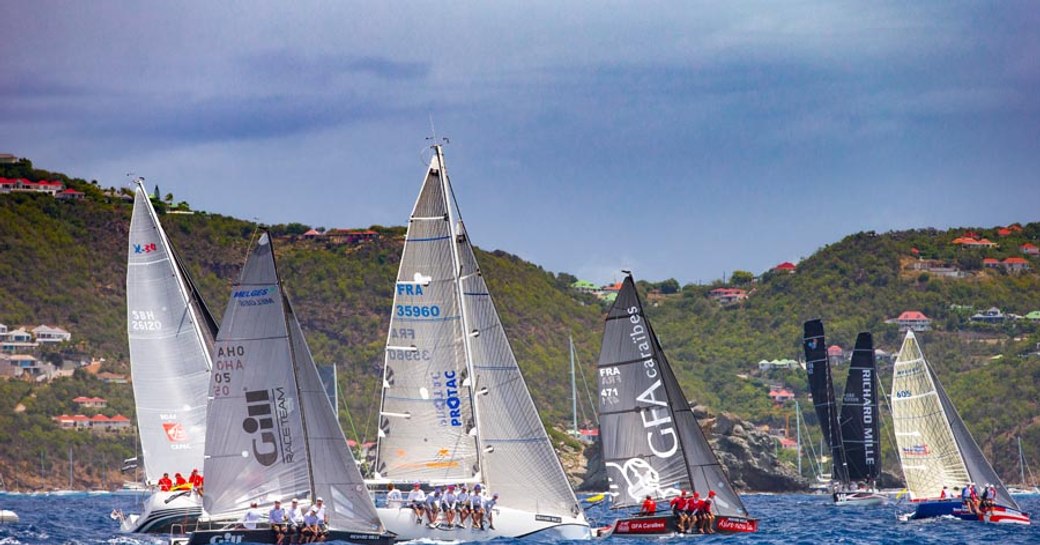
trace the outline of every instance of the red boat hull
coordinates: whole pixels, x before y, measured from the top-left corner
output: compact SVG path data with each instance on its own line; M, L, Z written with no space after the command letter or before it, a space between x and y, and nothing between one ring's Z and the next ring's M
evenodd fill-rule
M606 529L603 535L622 536L664 536L680 533L673 515L663 515L661 516L638 517L618 519L614 524ZM757 532L758 526L757 519L723 516L716 516L714 530L719 533L748 533Z

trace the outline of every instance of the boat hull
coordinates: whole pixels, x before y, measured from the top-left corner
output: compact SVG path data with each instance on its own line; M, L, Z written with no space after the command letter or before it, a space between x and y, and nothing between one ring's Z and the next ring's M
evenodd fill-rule
M917 503L916 508L909 518L911 520L916 520L946 516L969 521L980 521L998 524L1019 524L1030 525L1029 514L1014 508L998 505L986 510L981 514L972 513L958 500L952 501L926 501Z
M669 514L660 516L636 517L618 519L601 534L602 537L612 536L625 537L668 536L680 534L675 516ZM750 533L757 532L758 526L758 519L724 516L716 516L714 530L719 533Z
M271 544L276 543L276 536L268 527L263 528L251 529L238 528L209 530L197 530L191 533L186 541L186 545L201 545L239 543L248 543ZM394 541L394 536L387 534L381 534L336 530L329 530L325 542L347 542L368 545L391 545Z
M852 492L837 492L832 495L833 500L835 505L842 506L859 506L882 505L887 502L887 498L883 495L874 492L858 491Z
M176 492L156 492L147 498L143 505L143 510L140 515L132 514L122 519L120 531L132 533L186 534L195 524L202 513L201 497L191 491L178 491Z
M4 509L0 511L0 523L19 523L20 521L19 516L13 511Z
M494 529L488 527L484 530L470 528L468 524L465 528L449 527L443 520L443 513L437 526L432 528L424 521L418 525L411 509L406 507L377 507L379 517L387 531L397 535L398 540L428 539L442 541L484 541L501 537L520 538L530 536L547 539L578 540L591 538L591 530L588 523L584 518L543 515L502 506L494 508Z

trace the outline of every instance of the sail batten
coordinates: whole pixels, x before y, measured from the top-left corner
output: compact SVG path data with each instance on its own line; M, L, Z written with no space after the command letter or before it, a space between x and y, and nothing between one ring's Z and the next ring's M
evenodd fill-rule
M682 391L652 327L645 315L632 278L628 275L608 313L598 365L600 398L599 404L600 434L614 508L627 508L639 505L647 494L661 500L677 495L683 490L694 490L705 496L711 489L717 493L716 509L720 515L747 517L747 511L707 441ZM640 366L630 365L640 361Z
M164 232L143 185L138 181L129 234L126 286L127 292L127 327L138 427L147 482L155 483L165 472L187 474L203 465L206 428L206 393L211 363L210 354L213 338L212 319L186 270L179 261Z

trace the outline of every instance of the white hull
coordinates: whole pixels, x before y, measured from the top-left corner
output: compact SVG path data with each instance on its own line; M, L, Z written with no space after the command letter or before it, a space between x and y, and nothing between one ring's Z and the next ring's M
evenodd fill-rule
M429 528L424 517L422 524L417 524L415 515L408 507L396 508L381 507L376 510L387 531L397 534L399 540L427 539L441 541L484 541L504 537L518 538L536 535L539 539L564 540L582 540L591 538L590 526L584 518L540 515L503 506L499 506L494 509L494 529L472 529L468 523L465 528L448 528L442 512L437 528Z
M120 528L122 532L135 533L167 533L184 534L194 528L195 523L202 513L202 506L201 497L193 492L176 491L178 492L155 492L146 499L143 505L143 511L140 515L132 514L122 518Z
M13 511L4 509L0 511L0 523L19 523L19 516Z
M834 504L838 506L863 506L882 505L887 503L887 497L876 492L860 491L852 492L838 492L833 495Z

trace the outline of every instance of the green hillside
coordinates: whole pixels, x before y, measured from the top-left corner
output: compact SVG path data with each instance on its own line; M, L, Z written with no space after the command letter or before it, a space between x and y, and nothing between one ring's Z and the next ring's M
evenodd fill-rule
M977 325L968 319L973 312L995 306L1020 316L1040 308L1040 277L1035 270L1015 275L983 267L982 258L1017 256L1019 244L1040 238L1040 224L1033 223L1005 237L990 229L971 229L1001 245L989 250L958 248L949 243L965 230L855 234L824 248L801 263L795 273L733 274L752 295L740 304L723 307L708 298L708 291L723 284L685 286L678 294L650 294L648 312L689 397L716 410L732 411L753 422L781 426L794 413L790 405L775 407L767 396L770 383L782 383L796 392L811 422L803 370L759 372L759 359L800 358L801 323L807 318L824 318L830 343L850 348L858 330L873 330L878 347L894 352L902 339L895 325L884 322L906 310L921 310L934 320L935 331L920 335L923 347L968 424L1003 476L1016 474L1013 438L1021 434L1028 453L1040 453L1040 357L1032 354L1039 340L1035 322L1019 320L1000 325ZM10 325L51 324L70 330L76 350L106 359L104 370L127 373L124 286L130 203L89 183L19 165L20 177L58 179L89 194L85 200L67 203L41 194L0 194L0 322ZM317 361L338 365L344 407L340 416L348 437L373 440L383 349L404 228L372 226L379 236L376 241L340 245L298 237L308 226L293 224L272 227L283 277ZM535 401L547 421L561 423L569 417L567 337L573 335L586 375L593 380L604 308L593 297L570 292L571 275L550 273L505 252L478 252L478 258ZM45 385L0 382L0 469L10 482L10 472L34 472L43 451L46 467L60 465L72 443L94 464L133 454L132 438L115 441L54 429L48 417L75 409L65 397L83 394L118 399L131 412L130 386L103 384L89 376L80 375ZM256 226L250 222L202 212L193 214L165 214L161 219L174 245L191 270L218 321ZM909 268L919 256L959 267L971 276L953 279ZM673 292L677 283L670 280L655 284L640 282L644 291Z

